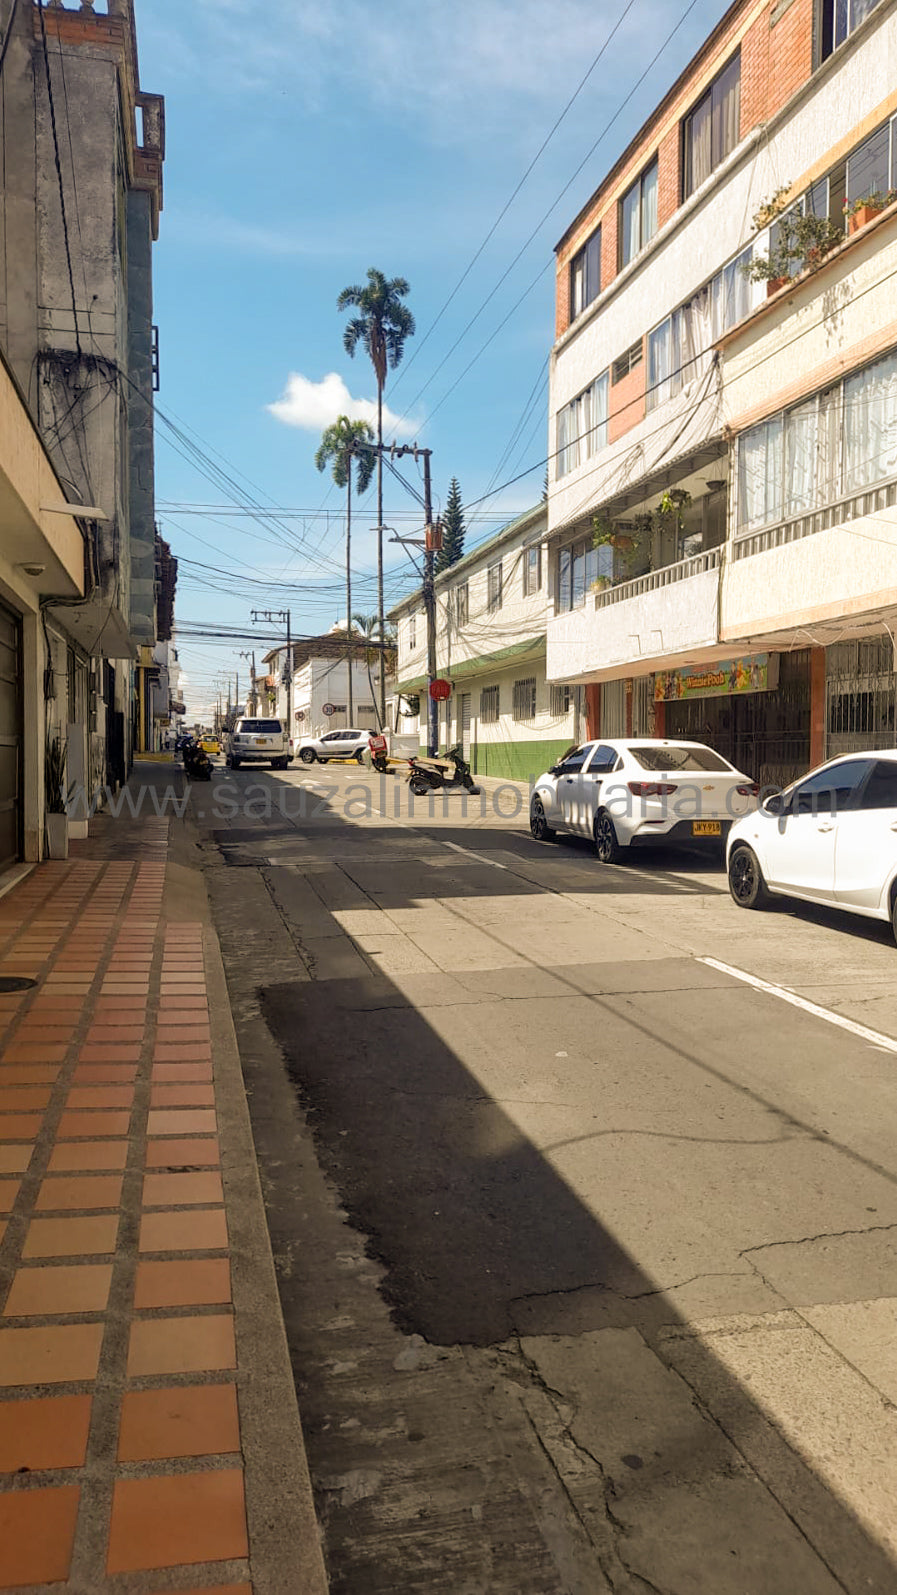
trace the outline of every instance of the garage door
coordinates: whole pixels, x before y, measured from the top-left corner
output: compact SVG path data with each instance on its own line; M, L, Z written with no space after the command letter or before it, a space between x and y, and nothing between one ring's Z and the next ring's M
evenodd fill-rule
M19 620L0 605L0 870L19 860L21 843L21 774L22 740L20 694L21 688L21 653Z

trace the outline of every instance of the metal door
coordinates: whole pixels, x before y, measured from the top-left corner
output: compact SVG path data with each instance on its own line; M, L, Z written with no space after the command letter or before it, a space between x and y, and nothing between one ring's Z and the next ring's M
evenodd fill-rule
M470 754L471 708L471 693L463 693L460 697L460 732L459 739L462 745L462 754L465 760L469 760Z
M0 868L5 868L17 861L21 853L22 724L21 703L21 642L19 620L11 613L0 606Z

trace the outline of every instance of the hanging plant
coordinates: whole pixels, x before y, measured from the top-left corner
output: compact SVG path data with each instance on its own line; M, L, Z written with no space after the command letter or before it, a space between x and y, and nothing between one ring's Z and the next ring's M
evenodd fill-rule
M777 229L774 242L771 237L769 251L765 254L756 254L740 268L751 281L783 282L808 269L817 269L827 254L844 242L844 230L826 216L820 217L794 209L783 213L777 223Z

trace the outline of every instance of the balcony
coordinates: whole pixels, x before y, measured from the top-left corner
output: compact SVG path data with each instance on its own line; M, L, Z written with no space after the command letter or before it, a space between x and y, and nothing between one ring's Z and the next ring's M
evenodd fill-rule
M717 547L588 595L583 607L558 614L549 621L547 636L547 672L549 680L571 682L611 679L627 672L638 675L691 662L699 651L717 646L719 639L718 617L721 549Z

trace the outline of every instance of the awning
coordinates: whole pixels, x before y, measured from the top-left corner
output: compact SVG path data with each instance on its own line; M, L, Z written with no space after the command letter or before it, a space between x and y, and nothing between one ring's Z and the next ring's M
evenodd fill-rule
M540 635L489 654L459 661L450 667L440 664L437 673L453 682L473 676L496 671L517 663L544 656L546 652L546 637L544 633ZM424 691L428 685L425 674L396 683L395 691L403 694Z

